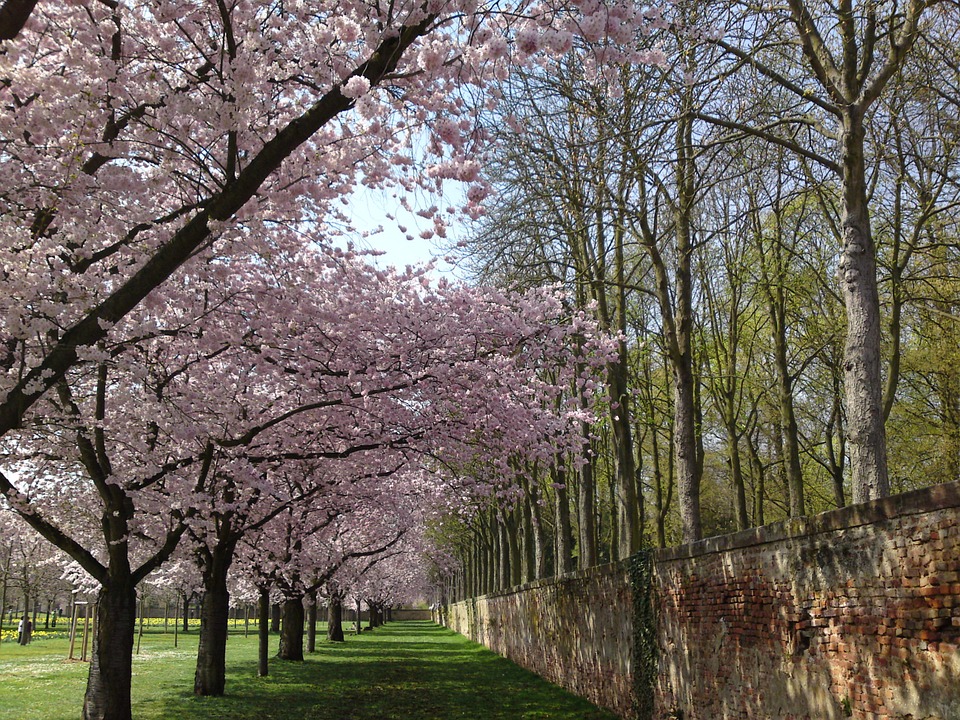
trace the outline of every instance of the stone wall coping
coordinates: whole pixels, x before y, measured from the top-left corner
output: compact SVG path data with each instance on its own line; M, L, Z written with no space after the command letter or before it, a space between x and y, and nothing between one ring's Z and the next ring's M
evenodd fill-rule
M686 559L787 540L844 530L906 516L936 511L960 506L960 481L926 487L860 504L847 506L812 516L793 518L777 523L749 529L735 533L713 537L680 546L653 550L653 560L658 563Z

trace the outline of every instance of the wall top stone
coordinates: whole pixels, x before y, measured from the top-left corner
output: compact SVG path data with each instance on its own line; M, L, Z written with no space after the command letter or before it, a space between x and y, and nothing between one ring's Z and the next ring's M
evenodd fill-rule
M653 550L654 562L666 562L691 558L790 539L795 539L867 525L906 516L951 508L960 507L960 482L952 482L928 487L860 504L848 506L809 517L793 518L781 522L726 535L718 536L676 547Z

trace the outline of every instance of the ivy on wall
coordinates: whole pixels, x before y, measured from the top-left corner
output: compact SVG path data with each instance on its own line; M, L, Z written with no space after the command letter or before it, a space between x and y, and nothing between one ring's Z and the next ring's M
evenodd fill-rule
M650 720L654 717L655 687L658 669L658 653L653 582L653 560L651 551L641 551L629 559L629 574L633 599L633 623L634 633L633 656L633 678L635 707L637 720Z

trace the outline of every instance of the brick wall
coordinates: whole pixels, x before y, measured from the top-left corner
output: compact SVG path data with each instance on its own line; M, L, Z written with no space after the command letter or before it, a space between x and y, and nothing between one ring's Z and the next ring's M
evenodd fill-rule
M834 719L960 720L960 484L954 483L655 553L653 570L659 658L655 695L656 717L710 720L733 718ZM449 624L457 630L625 718L632 716L632 595L625 565L612 565L452 605Z
M656 702L663 718L678 710L685 720L715 720L726 718L830 719L847 717L960 720L960 486L956 482L816 516L658 552L655 570L660 616L658 631L661 656Z

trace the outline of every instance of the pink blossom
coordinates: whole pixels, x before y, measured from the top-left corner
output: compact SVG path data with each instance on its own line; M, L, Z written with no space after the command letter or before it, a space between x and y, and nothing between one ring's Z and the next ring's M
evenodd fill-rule
M342 86L341 91L344 96L353 99L359 98L367 94L370 89L370 83L367 78L359 76L352 77Z

